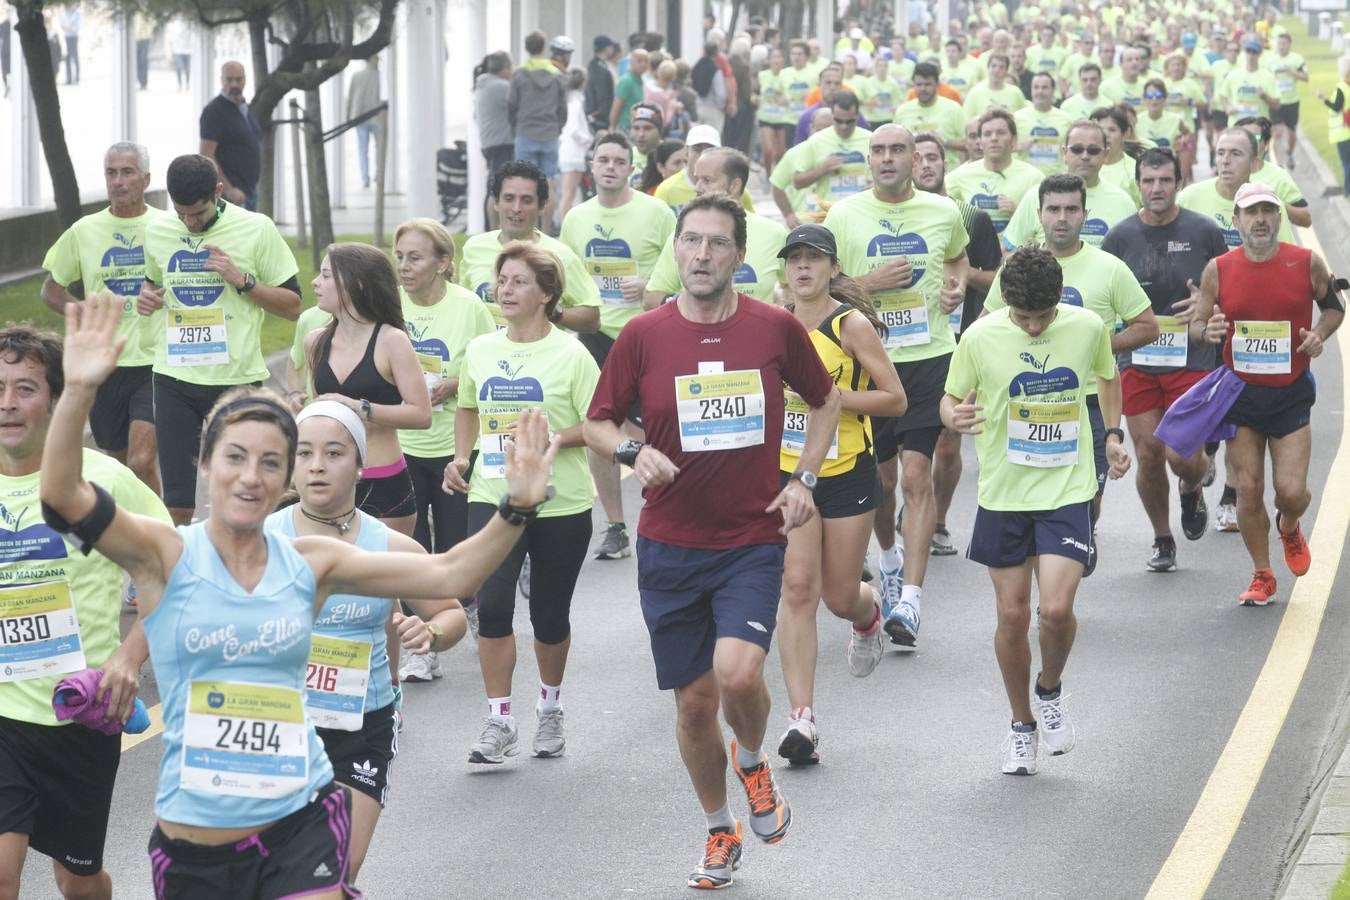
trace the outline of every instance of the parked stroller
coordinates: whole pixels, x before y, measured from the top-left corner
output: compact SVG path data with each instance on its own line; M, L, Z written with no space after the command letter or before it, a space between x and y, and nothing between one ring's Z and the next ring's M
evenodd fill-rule
M436 167L437 175L437 189L441 206L443 224L448 226L457 218L465 212L468 193L468 155L467 146L464 141L456 141L452 147L439 149L437 153Z

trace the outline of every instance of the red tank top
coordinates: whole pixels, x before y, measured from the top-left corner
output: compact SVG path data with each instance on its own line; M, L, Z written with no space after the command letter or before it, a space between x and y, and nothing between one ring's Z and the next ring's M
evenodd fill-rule
M1223 351L1225 364L1248 383L1276 387L1290 385L1308 368L1309 356L1294 351L1301 344L1300 329L1312 330L1313 298L1310 249L1282 242L1275 256L1264 262L1252 262L1239 246L1216 259L1219 287L1219 304L1228 322L1228 338Z

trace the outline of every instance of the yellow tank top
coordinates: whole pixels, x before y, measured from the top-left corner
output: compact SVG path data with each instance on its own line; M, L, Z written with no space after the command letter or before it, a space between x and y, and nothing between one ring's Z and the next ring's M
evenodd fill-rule
M837 387L843 390L859 391L870 388L871 381L862 365L842 348L841 323L845 316L857 311L848 305L841 305L826 317L809 336L827 371L831 373ZM826 477L845 473L855 469L859 455L872 452L872 436L870 418L865 414L841 410L839 425L819 476ZM803 447L809 406L792 391L785 389L785 419L780 458L780 469L785 472L795 471Z

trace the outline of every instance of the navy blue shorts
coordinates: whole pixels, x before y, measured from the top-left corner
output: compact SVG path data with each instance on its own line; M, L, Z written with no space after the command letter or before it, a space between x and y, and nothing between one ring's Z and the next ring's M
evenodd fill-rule
M768 652L776 622L785 551L783 544L758 544L726 550L706 550L677 547L638 536L637 545L640 603L649 632L659 689L668 690L688 685L712 669L715 641L729 636L756 644Z
M992 568L1019 567L1030 557L1042 555L1059 555L1088 565L1092 536L1092 501L1083 501L1052 510L1036 511L996 511L978 507L966 558Z
M1100 498L1104 493L1109 471L1109 465L1106 454L1104 419L1100 407L1098 397L1094 394L1086 398L1089 421L1092 435L1097 492L1096 496Z

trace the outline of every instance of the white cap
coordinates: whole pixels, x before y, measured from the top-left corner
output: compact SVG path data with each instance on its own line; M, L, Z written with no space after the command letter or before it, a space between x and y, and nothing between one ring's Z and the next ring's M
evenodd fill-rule
M1248 182L1240 187L1236 193L1234 202L1237 207L1245 209L1258 203L1268 203L1282 209L1282 205L1273 188L1265 184L1257 182Z
M358 451L358 464L363 466L367 455L367 442L365 425L357 413L343 403L333 400L317 400L304 407L296 417L297 427L307 419L316 416L328 417L341 423L350 434Z
M861 39L865 36L863 30L859 27L854 27L849 32L848 36L852 39Z
M722 144L720 135L717 129L707 124L698 124L691 127L686 138L686 146L693 147L701 144L705 144L720 148Z

